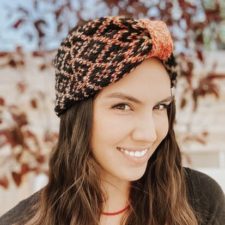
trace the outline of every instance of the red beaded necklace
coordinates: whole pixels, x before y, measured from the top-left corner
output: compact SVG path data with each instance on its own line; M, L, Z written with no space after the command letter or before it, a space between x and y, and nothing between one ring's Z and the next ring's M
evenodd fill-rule
M114 212L102 212L103 215L110 216L114 216L122 213L128 209L129 207L129 205L124 208L118 211Z

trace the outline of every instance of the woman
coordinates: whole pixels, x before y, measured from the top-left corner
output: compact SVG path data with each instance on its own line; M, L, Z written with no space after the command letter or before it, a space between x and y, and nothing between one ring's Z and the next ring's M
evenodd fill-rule
M60 126L58 143L51 156L50 163L49 183L42 190L25 200L0 219L0 225L19 224L63 225L188 225L225 224L225 204L224 195L217 183L206 175L190 169L182 167L180 151L176 141L173 129L175 114L175 105L173 91L176 81L177 70L175 60L173 56L173 44L168 30L164 22L118 17L105 17L88 22L73 29L62 43L55 58L56 78L56 113L60 118Z

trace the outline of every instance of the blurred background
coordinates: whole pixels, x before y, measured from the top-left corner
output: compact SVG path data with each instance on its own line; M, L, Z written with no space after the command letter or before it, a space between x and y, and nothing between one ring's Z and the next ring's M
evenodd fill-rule
M225 191L225 0L175 0L169 1L161 0L37 0L0 0L0 204L0 216L19 201L27 197L45 185L47 180L49 154L57 139L59 121L54 112L54 71L52 65L52 60L58 46L71 27L86 20L109 15L120 15L141 18L146 17L165 21L169 27L175 43L175 54L179 62L181 72L176 89L177 119L175 127L178 141L182 150L184 165L205 172L215 179Z

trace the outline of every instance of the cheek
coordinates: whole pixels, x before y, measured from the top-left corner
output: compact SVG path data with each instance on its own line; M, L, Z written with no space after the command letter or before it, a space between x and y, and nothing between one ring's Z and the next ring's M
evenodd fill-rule
M130 129L131 123L131 118L129 117L124 117L120 115L116 115L107 111L96 111L94 115L93 122L93 137L92 135L93 140L96 144L103 143L108 143L115 144L119 142L120 140L124 138L124 136L128 134Z
M166 115L162 115L164 116L157 117L156 120L157 133L158 139L160 142L164 139L168 132L169 126L168 116Z

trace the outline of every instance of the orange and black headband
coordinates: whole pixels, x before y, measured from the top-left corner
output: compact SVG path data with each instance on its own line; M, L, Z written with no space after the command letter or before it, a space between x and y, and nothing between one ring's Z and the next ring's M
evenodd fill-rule
M137 19L116 16L112 17L104 17L90 21L81 26L74 27L61 44L55 57L54 64L56 71L56 82L55 86L56 92L56 98L55 113L59 116L77 101L84 100L94 95L106 86L119 80L131 71L147 58L155 57L162 61L170 77L171 83L171 87L175 86L177 73L177 65L173 53L173 43L168 29L165 23L161 21L152 21L148 19Z

